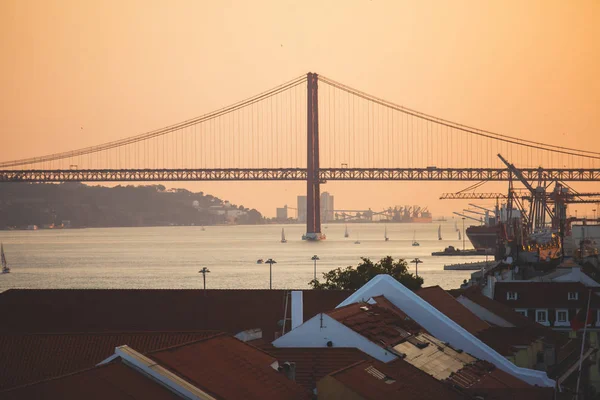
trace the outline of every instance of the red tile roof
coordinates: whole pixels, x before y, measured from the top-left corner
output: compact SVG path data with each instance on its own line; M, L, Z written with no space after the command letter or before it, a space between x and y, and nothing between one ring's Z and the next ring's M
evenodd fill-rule
M588 294L588 289L581 282L511 282L496 282L494 289L494 300L504 304L512 308L548 308L552 309L561 308L584 308L587 306ZM600 296L592 295L591 307L596 308L600 307ZM517 300L507 300L507 292L517 292ZM568 300L568 292L574 292L578 293L578 300Z
M54 334L0 334L0 354L2 354L2 374L0 374L0 390L6 389L71 373L92 367L114 354L115 347L126 344L140 352L147 352L188 342L215 335L217 331L200 331L198 332L142 332L108 333Z
M0 397L5 400L45 399L78 400L84 399L89 400L104 400L108 399L115 400L170 400L181 399L177 395L133 369L121 363L113 363L62 377L41 382L0 393Z
M461 304L452 296L439 286L435 286L419 289L416 293L418 295L438 310L469 332L474 335L490 327L488 323L482 320Z
M390 399L394 398L411 399L427 399L431 400L442 399L446 400L463 399L464 397L450 387L423 372L405 361L398 359L386 364L376 360L366 361L361 361L329 375L326 379L334 379L365 399ZM319 393L324 392L326 380L322 380L319 386Z
M382 296L374 298L377 304L359 303L353 303L326 313L331 317L373 342L383 347L394 346L415 333L424 331L422 327L412 320L406 319L406 315Z
M539 330L520 327L490 327L490 328L477 334L477 338L495 350L500 354L504 356L512 356L516 351L515 346L528 346L537 340L541 340L544 339Z
M287 361L296 363L296 382L312 392L316 387L318 381L325 376L335 371L343 368L362 360L373 360L373 358L356 348L278 348L264 349L279 361L280 365Z
M0 332L42 332L163 331L219 330L235 334L248 329L261 328L265 339L271 341L281 328L277 321L284 320L285 294L290 291L276 290L208 290L205 297L203 290L18 290L12 289L0 294ZM352 292L346 291L316 290L305 290L303 294L304 300L304 321L319 313L334 308ZM288 304L287 318L290 318L291 300Z
M275 371L270 365L277 361L274 357L229 335L221 334L213 337L155 352L148 354L148 357L200 389L218 398L225 399L310 399L311 395L305 388L290 380L281 372Z

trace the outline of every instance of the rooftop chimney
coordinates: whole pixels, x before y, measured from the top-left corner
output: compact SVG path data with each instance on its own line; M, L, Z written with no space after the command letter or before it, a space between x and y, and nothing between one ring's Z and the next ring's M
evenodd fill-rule
M292 291L291 294L292 298L291 311L291 323L292 321L291 330L295 329L303 323L303 291Z

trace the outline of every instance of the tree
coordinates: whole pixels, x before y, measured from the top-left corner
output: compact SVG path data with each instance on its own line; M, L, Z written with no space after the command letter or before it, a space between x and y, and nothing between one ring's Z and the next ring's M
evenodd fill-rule
M409 273L406 261L403 259L394 260L392 256L383 257L379 262L374 263L368 258L361 257L362 262L355 268L349 265L346 269L338 268L322 274L325 282L322 283L317 280L313 280L308 284L314 289L357 290L374 277L381 274L388 274L394 278L409 289L414 290L421 288L424 281L422 277L416 277L411 273Z

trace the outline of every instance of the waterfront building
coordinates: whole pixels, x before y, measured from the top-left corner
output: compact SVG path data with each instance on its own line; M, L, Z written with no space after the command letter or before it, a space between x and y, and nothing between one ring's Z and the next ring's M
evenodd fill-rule
M301 223L305 223L307 219L307 196L297 196L297 202L298 222Z
M276 220L282 222L287 221L288 217L288 209L286 204L283 208L277 208L276 211Z
M334 220L334 196L327 192L322 192L320 199L320 210L321 222L330 222Z

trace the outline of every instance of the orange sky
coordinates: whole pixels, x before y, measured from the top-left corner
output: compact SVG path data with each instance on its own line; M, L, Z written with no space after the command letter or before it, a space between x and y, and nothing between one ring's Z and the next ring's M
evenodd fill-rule
M154 1L4 0L0 2L0 66L2 161L69 150L134 135L196 116L250 96L312 70L382 98L450 120L519 137L599 151L600 115L600 1L577 1L380 1L376 0L304 1ZM461 204L436 200L441 192L459 190L469 183L336 183L321 187L336 196L336 208L360 208L419 203L440 214L463 208ZM273 216L276 206L295 203L295 196L305 192L305 183L225 183L170 184L208 192ZM505 190L503 185L486 184L481 191ZM578 189L600 191L600 184L577 186Z

